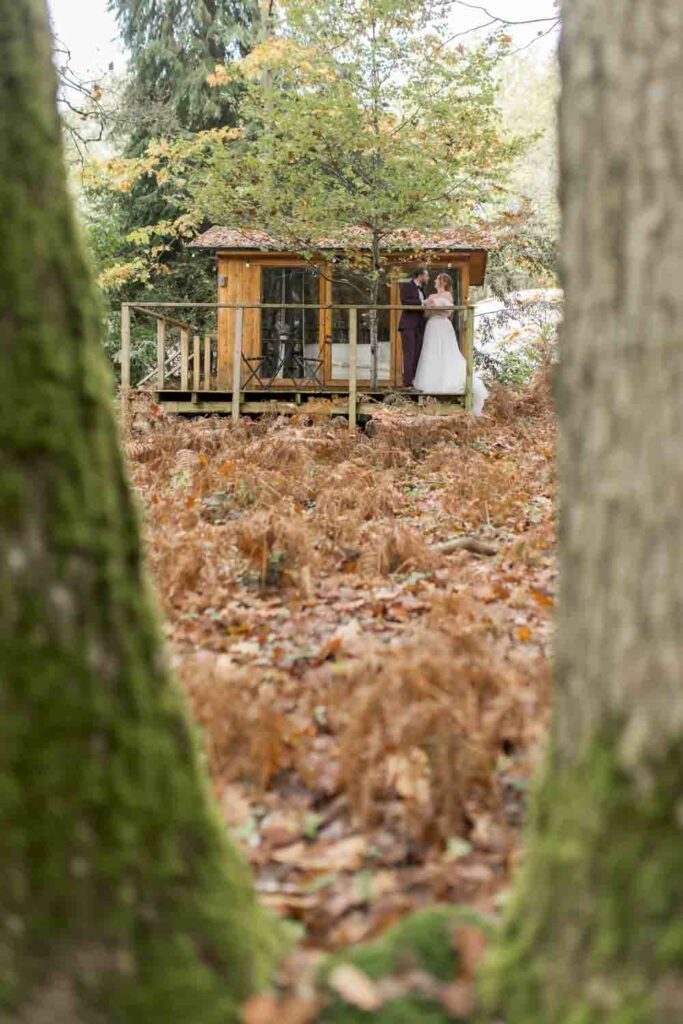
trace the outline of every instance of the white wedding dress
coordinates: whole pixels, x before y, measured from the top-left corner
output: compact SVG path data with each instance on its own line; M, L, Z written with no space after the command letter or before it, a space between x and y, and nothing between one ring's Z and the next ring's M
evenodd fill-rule
M443 394L464 394L466 385L466 361L459 348L455 331L450 319L454 303L451 294L443 294L431 295L425 304L425 310L431 313L427 322L421 354L414 382L415 389L432 395ZM481 415L488 392L481 378L475 372L473 386L473 413L477 416Z

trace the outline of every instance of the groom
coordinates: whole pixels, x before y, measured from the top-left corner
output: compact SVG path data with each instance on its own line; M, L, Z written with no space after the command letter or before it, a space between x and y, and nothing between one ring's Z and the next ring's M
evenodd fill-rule
M408 282L401 284L400 291L401 305L420 307L414 311L406 310L402 312L399 324L399 331L401 335L403 352L403 381L405 389L412 387L421 353L425 328L425 321L422 308L426 298L426 290L429 279L429 273L427 269L421 268L414 272L412 279Z

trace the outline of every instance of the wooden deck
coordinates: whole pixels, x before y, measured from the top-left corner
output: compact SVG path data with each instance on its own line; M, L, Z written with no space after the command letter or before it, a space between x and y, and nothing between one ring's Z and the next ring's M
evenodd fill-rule
M169 412L181 415L230 415L235 423L243 415L252 417L271 413L293 415L315 401L329 416L346 418L351 432L370 419L382 405L397 404L409 412L441 416L450 415L459 408L472 409L474 350L474 306L453 306L453 312L461 317L464 334L464 355L467 365L465 394L429 395L388 383L377 383L378 365L376 358L372 365L375 384L358 379L358 336L359 314L366 311L415 312L415 307L391 306L295 306L294 309L336 310L348 318L348 380L330 383L327 368L330 343L324 343L315 359L302 360L304 380L283 378L284 361L275 377L265 377L262 356L248 357L243 354L243 322L245 310L290 309L280 304L145 303L136 305L124 304L122 308L121 393L125 408L132 390L144 390ZM157 364L131 390L131 320L134 312L156 322ZM229 311L235 318L234 345L230 361L226 361L215 334L200 331L166 313L185 306L202 311ZM392 376L395 383L401 367L392 367ZM171 336L174 332L179 335L174 345Z
M349 418L349 386L321 386L303 385L289 388L280 385L271 389L246 389L240 393L239 414L252 417L267 414L293 415L305 411L306 404L320 402L329 403L328 415ZM356 408L358 419L367 420L382 406L394 405L400 406L410 413L427 413L431 415L446 416L465 406L465 395L429 395L408 390L388 387L373 390L358 387ZM209 415L231 415L233 411L233 392L212 390L168 390L153 391L154 400L171 413L190 416Z

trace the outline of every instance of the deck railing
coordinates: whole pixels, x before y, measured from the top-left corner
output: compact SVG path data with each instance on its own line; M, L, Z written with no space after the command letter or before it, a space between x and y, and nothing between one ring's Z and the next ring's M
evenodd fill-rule
M359 313L417 311L415 306L389 305L370 305L247 303L138 302L123 304L121 319L121 398L127 403L131 390L131 365L133 314L144 316L156 320L156 366L132 386L137 389L153 385L155 390L165 390L172 380L177 382L177 390L192 393L225 390L218 385L218 332L208 331L175 316L173 311L184 310L201 311L202 317L225 310L234 312L230 385L232 418L239 419L243 384L243 367L244 313L248 310L285 310L329 312L340 311L348 318L348 412L350 429L354 430L356 425L359 389L358 362ZM475 306L452 306L451 315L458 314L462 352L466 360L465 409L471 411L473 403L474 333ZM377 352L372 352L372 380L376 387L377 365ZM324 391L328 381L317 388ZM383 385L379 390L392 390Z

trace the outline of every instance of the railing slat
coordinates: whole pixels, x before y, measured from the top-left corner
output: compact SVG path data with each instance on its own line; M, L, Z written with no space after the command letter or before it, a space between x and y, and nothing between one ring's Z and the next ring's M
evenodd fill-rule
M128 417L130 398L130 306L124 304L121 308L121 395L122 407L124 419Z
M200 387L201 364L200 359L200 337L196 334L193 339L193 391L195 392L199 391Z
M189 378L189 331L185 330L181 330L181 354L180 377L180 388L183 392L188 390Z
M474 360L474 323L475 307L471 305L467 307L465 338L466 375L465 406L466 411L471 412L473 408Z
M349 426L350 434L355 434L357 426L357 350L358 328L358 313L356 308L352 308L349 312Z
M209 391L211 387L211 338L208 334L204 339L204 388Z
M157 385L160 390L164 389L165 379L166 347L166 321L162 319L157 321Z
M232 418L233 422L238 422L240 414L241 363L242 349L243 325L243 310L241 307L236 310L235 319L235 330L232 369Z

